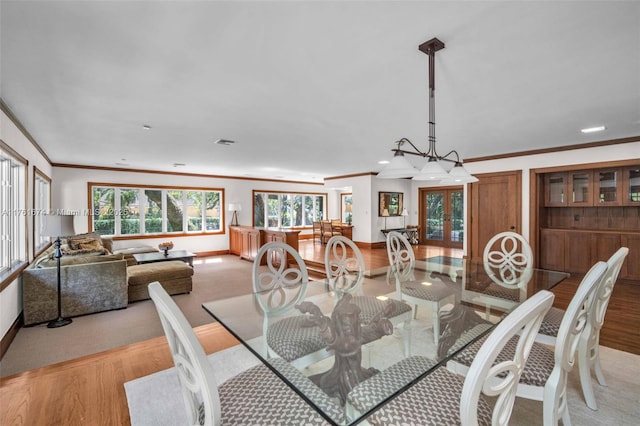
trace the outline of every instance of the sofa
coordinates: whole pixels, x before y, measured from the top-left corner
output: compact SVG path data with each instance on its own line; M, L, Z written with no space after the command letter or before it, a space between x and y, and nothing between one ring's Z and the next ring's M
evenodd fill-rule
M61 275L62 314L65 318L111 310L126 308L130 301L141 300L149 296L137 291L130 295L128 266L136 269L133 280L137 285L144 280L143 271L150 268L139 268L144 265L135 265L134 253L157 252L153 247L146 246L117 250L113 250L111 240L96 233L87 233L64 238L62 242ZM52 246L36 258L22 274L24 325L34 325L57 318L57 261L54 257L56 247ZM183 270L182 265L175 265L174 271L166 270L167 275L165 281L172 286L172 294L191 292L192 267L189 271Z

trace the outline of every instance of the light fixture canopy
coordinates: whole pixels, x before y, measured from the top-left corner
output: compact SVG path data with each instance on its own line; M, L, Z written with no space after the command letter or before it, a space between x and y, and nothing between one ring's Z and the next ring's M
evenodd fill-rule
M436 37L418 46L419 50L428 55L429 59L429 145L426 152L420 151L408 138L402 138L394 143L398 146L393 149L394 155L392 160L376 177L384 179L409 178L437 183L442 181L469 182L478 181L462 167L462 162L457 151L453 150L444 155L439 155L436 150L435 127L435 52L444 48L445 44ZM427 162L419 172L406 158L404 154L420 156L426 158ZM448 173L440 162L444 161L456 164ZM409 144L410 149L402 147Z

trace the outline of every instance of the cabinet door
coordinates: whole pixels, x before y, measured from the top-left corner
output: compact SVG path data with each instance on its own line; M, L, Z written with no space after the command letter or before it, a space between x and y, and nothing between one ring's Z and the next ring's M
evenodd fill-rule
M606 233L593 233L591 236L591 265L592 265L599 261L606 261L621 247L620 242L620 234Z
M591 233L587 232L571 232L569 231L565 233L565 271L573 273L584 273L588 271L592 265L591 264Z
M241 232L234 227L229 227L229 236L230 240L229 247L230 254L240 256L241 254L242 241Z
M568 185L567 181L568 177L567 173L556 173L545 175L545 206L567 206L567 191Z
M627 205L633 205L640 206L640 166L633 166L631 167L627 167L622 170L622 184L623 188L622 193L622 204Z
M564 256L565 250L565 235L566 231L560 230L542 229L541 232L540 259L540 268L561 271L565 270Z
M629 252L622 266L619 277L625 279L636 280L640 280L640 262L637 261L640 259L640 234L621 234L621 246L629 248Z
M598 206L609 205L621 205L623 197L623 190L621 169L606 169L602 170L596 170L594 173L594 205Z
M575 171L573 172L569 172L569 188L570 196L568 202L569 205L576 206L592 206L593 204L592 190L593 178L593 173L590 171Z

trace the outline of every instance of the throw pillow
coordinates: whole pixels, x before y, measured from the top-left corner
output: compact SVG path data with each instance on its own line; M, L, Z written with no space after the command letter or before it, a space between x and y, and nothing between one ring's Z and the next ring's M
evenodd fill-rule
M97 239L91 238L83 238L81 239L75 238L69 240L69 245L71 250L99 250L103 248L101 241Z

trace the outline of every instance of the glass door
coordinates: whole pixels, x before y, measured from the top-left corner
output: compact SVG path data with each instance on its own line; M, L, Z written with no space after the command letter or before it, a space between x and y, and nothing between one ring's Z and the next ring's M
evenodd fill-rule
M462 187L457 188L437 189L420 189L420 195L422 207L421 221L422 227L421 236L421 240L424 244L431 245L437 245L443 247L462 248L464 237L464 216L463 193Z

